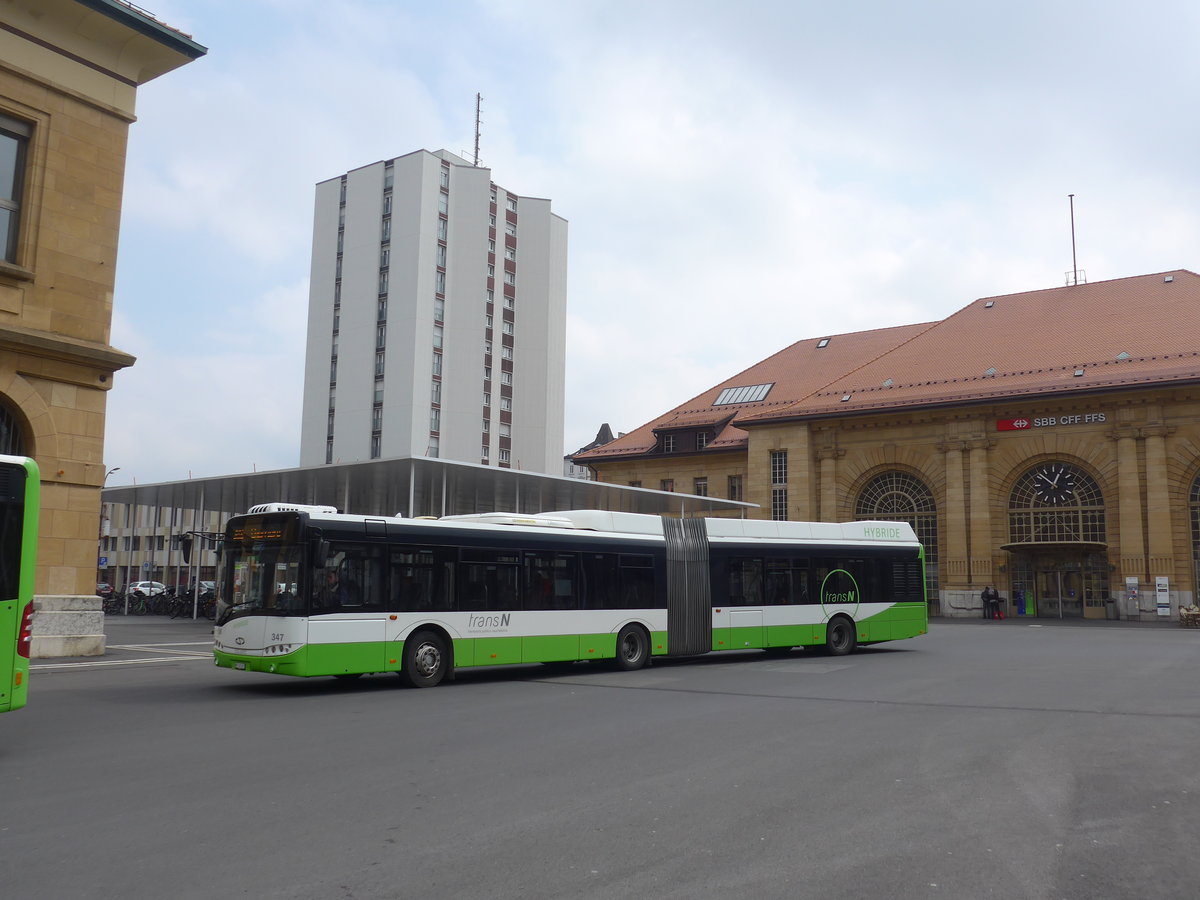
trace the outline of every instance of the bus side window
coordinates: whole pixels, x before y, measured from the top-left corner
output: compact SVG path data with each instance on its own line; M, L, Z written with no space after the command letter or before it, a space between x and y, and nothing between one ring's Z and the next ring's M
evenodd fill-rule
M758 606L763 604L762 560L754 558L735 558L730 560L729 575L729 606Z

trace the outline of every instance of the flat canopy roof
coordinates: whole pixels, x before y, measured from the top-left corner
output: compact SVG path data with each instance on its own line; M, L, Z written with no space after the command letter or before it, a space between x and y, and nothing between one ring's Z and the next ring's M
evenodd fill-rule
M333 506L346 513L376 516L436 516L488 512L536 513L588 508L637 513L700 516L718 513L745 515L755 504L631 487L438 459L409 457L158 483L104 488L103 502L199 510L233 515L245 512L253 505L274 501Z

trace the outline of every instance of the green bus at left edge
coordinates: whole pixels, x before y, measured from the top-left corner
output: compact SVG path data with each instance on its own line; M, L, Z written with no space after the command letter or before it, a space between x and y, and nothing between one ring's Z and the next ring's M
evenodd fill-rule
M0 713L25 707L28 691L32 606L37 549L40 473L36 462L30 458L0 455Z

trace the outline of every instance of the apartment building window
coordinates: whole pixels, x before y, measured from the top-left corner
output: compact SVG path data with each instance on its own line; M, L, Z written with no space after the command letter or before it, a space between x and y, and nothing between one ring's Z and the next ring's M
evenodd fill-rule
M439 240L447 240L448 228L447 220L441 218L438 223L437 236Z
M372 411L372 432L380 432L382 428L382 407L375 407Z
M505 283L511 285L515 285L515 273L511 272L505 272L504 279Z
M506 463L510 461L510 450L501 448L499 451L499 462Z
M489 253L494 253L496 248L496 244L494 240L489 239L488 245Z
M662 479L660 482L660 491L674 492L675 488L673 479Z
M337 377L337 358L331 359L330 376L330 381L331 385L336 383Z
M490 356L492 353L492 341L485 341L485 355Z
M483 395L483 405L486 409L491 406L491 397L490 393L486 392Z
M385 191L390 191L394 185L394 169L392 163L385 164L385 173L383 186ZM345 201L345 182L343 179L343 204Z
M445 292L446 277L444 272L435 272L435 293L444 294Z
M333 458L333 443L332 439L327 440L326 448L325 463L328 464L332 464Z
M347 193L347 183L346 176L342 176L340 182L340 195L339 202L342 206L346 203Z
M503 333L505 334L512 335L514 332L514 326L513 322L509 321L503 321Z
M392 209L392 194L390 191L385 194L383 200L383 215L390 216ZM390 220L387 226L390 233Z
M506 385L510 385L513 383L512 374L511 372L501 372L501 383Z
M385 294L388 292L389 282L389 273L386 269L380 271L379 277L378 294Z
M787 485L787 450L781 450L779 451L770 451L771 485Z
M743 483L743 475L731 475L727 477L727 499L735 501L742 501L744 498Z
M431 395L431 402L437 404L441 404L441 391L442 383L439 381L432 382Z
M440 432L440 409L430 409L430 428L431 432Z
M331 409L328 414L327 423L327 438L331 438L334 433L335 412Z
M511 425L507 423L501 423L499 433L501 437L511 437Z
M490 227L495 228L497 223L496 215L492 214L489 217L489 221Z
M431 458L438 458L439 454L439 448L440 442L438 436L430 436L427 449L427 456Z
M439 213L444 215L448 214L448 195L444 194L439 194L439 205L438 203Z
M492 263L487 266L488 277L494 277L495 273L495 267Z
M377 325L376 346L376 350L384 349L386 345L386 325Z
M381 323L385 323L387 319L387 314L388 302L387 297L382 297L378 299L377 306L377 322Z
M380 268L388 268L390 264L390 247L382 247L380 254Z
M504 298L504 302L505 308L510 309L514 309L514 298L507 294Z
M786 487L773 487L771 497L771 516L773 520L780 521L786 521L788 518L788 491Z
M490 450L489 446L485 444L481 446L481 459L485 461L489 459L489 454Z
M693 494L699 496L708 496L708 482L707 478L693 478Z
M515 248L511 247L506 247L505 252L505 258L509 260L515 261L516 257L516 252Z
M436 253L437 265L445 267L447 263L447 247L443 245L438 245Z
M511 236L516 236L516 224L512 222L506 222L505 233Z
M376 352L375 359L375 375L377 378L383 376L385 371L385 353L382 349Z
M434 376L441 376L442 372L442 353L434 353L432 367Z
M517 211L517 199L511 196L507 198L507 208L512 211Z
M377 459L381 457L381 436L378 434L373 434L371 438L370 453L370 458Z
M335 405L336 394L336 390L334 387L330 387L328 405L330 410L334 409Z
M508 360L513 360L513 351L511 347L503 346L501 354L503 359Z
M493 203L497 202L497 190L493 187L490 191L490 201Z
M662 436L662 451L665 453L670 453L675 451L676 447L676 436L672 434L667 434Z
M484 366L484 382L491 381L492 377L492 366Z
M642 483L640 480L628 481L628 486L638 488L642 488Z
M486 300L487 304L494 304L494 291L489 288L486 292Z
M482 421L482 432L486 434L490 432L490 420L485 417Z
M489 329L493 328L493 316L488 314L485 318L485 328Z
M374 388L373 401L374 405L378 406L383 403L384 391L383 385L377 382Z
M441 171L440 180L440 186L448 189L450 180L450 173L448 168L443 167Z
M440 323L444 321L445 300L441 298L435 298L434 304L435 322Z
M502 411L510 411L512 408L512 403L511 398L506 397L502 397L501 400L500 407Z
M333 334L336 335L339 333L340 327L340 314L335 313L333 320Z
M390 241L391 225L391 216L385 216L382 221L381 234L381 241L386 242ZM390 194L387 200L390 207Z
M704 450L709 441L710 437L709 433L705 432L700 432L696 434L696 450Z
M433 345L435 349L440 350L443 345L443 338L444 330L441 325L435 325L433 337Z

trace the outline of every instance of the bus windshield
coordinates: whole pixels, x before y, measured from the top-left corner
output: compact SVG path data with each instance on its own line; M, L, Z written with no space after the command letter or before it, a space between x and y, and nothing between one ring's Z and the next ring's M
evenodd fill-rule
M225 544L225 584L218 597L218 623L245 615L304 615L307 611L300 594L301 550L299 545L261 541L236 545Z

